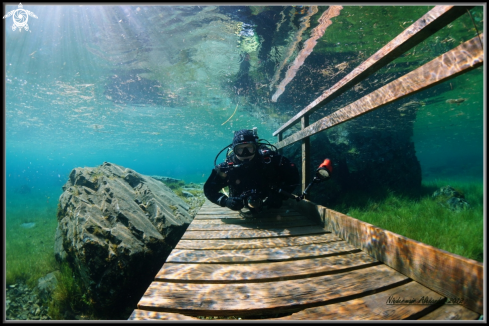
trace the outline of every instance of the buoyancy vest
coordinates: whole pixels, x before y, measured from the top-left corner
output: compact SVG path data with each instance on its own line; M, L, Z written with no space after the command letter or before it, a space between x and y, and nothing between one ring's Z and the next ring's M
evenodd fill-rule
M228 156L225 162L218 165L216 168L219 168L218 172L222 172L226 173L227 183L231 197L240 196L244 191L255 190L267 194L270 190L272 186L279 187L286 181L297 183L298 175L297 168L288 159L263 145L258 148L256 156L249 162L242 162L237 159L234 153ZM296 187L291 184L287 186ZM293 169L290 174L291 167Z

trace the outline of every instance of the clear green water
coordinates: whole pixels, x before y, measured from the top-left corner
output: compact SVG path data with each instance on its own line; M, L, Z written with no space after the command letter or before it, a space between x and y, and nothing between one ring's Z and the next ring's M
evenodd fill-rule
M147 175L162 175L200 183L207 179L217 152L231 142L233 131L257 126L260 137L275 142L272 134L275 130L434 6L345 6L332 22L276 102L272 102L272 96L327 7L321 7L308 19L308 6L241 7L195 6L150 6L26 5L38 18L28 17L29 31L12 31L13 17L5 18L5 202L6 244L30 244L41 224L46 238L54 237L57 201L70 172L74 167L97 166L106 161L127 167ZM441 179L480 185L484 183L485 161L484 71L481 67L417 94L412 98L427 104L417 113L413 139L425 182ZM477 29L467 13L368 79L370 91L416 68L485 30L482 5L471 10ZM359 96L349 91L327 108L340 108ZM37 248L49 256L52 252L52 247ZM464 98L460 104L449 104L446 100ZM35 227L26 230L21 223L36 223ZM5 12L17 9L17 5L8 5Z

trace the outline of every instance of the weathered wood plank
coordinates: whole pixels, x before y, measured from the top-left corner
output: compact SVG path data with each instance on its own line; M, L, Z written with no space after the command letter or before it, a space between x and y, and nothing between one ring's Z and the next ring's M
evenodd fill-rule
M301 214L297 213L297 214L282 216L276 216L268 218L250 219L237 218L213 219L194 219L190 225L211 225L209 224L218 225L227 225L231 224L248 225L259 225L264 224L277 223L302 220L306 221L310 221L311 219ZM318 222L314 221L317 226Z
M384 288L409 281L407 277L384 265L379 265L337 274L283 281L258 283L222 284L199 284L160 282L152 282L138 304L139 309L158 311L185 313L196 315L221 315L250 314L269 311L279 312L284 309L295 309L328 302L328 301L341 298L347 298L358 295L366 295Z
M204 204L203 203L202 207L212 207L217 205L213 203L207 199L205 199Z
M201 208L198 213L200 215L233 215L233 216L237 215L241 216L241 215L240 211L234 211L227 208L222 208L218 207L216 208ZM291 211L288 208L284 207L285 208L267 210L260 214L261 217L265 216L276 215L280 214L281 215L285 215L295 213Z
M466 308L460 305L445 304L439 308L428 314L418 319L421 320L475 320L479 318L480 314Z
M303 193L307 186L310 181L310 173L309 169L310 155L310 138L303 138L301 146L302 167L301 192ZM301 128L302 130L309 126L309 115L303 115L301 118Z
M228 209L205 209L201 208L198 213L200 215L222 215L239 216L239 211L235 211Z
M240 230L218 231L186 231L181 239L229 239L236 238L234 239L244 238L275 237L297 235L320 234L329 232L318 226L305 226L303 227L297 227L283 228L277 227L265 229L249 230Z
M255 216L248 214L240 214L237 212L231 213L227 212L223 212L218 214L208 214L204 212L200 212L195 216L194 220L201 220L224 219L237 219L255 221L253 220L270 219L279 219L283 217L290 216L300 216L297 212L290 211L288 212L284 211L279 213L271 213L269 212L260 214L259 216Z
M244 230L263 229L276 227L285 228L294 227L317 226L317 223L307 219L300 219L296 216L295 218L287 221L261 221L241 223L223 223L219 220L216 220L222 223L195 223L200 221L192 222L187 229L187 231L215 231L238 230Z
M389 304L393 299L418 300L424 297L439 298L441 296L416 282L409 282L409 283L378 293L348 301L327 305L305 309L289 316L278 318L271 318L271 320L394 320L417 319L417 316L427 313L437 307L433 304Z
M198 321L202 320L196 317L191 317L176 313L169 313L153 311L143 310L139 309L135 309L131 315L127 320L185 320Z
M175 249L197 249L201 250L224 249L233 249L237 250L242 249L257 249L305 245L338 241L343 240L332 233L326 233L318 235L282 237L272 238L244 239L224 239L202 240L180 240Z
M325 211L324 217L326 225L339 237L347 241L354 246L363 250L372 256L434 291L443 295L448 298L457 298L463 300L462 305L482 315L483 299L483 264L411 239L375 226L308 201L301 201L295 206L298 210L305 206L309 210Z
M480 40L478 36L462 44L429 62L417 69L380 88L373 92L346 106L310 125L310 126L295 133L274 145L278 148L284 147L298 141L324 130L379 108L387 104L431 87L478 67L483 64L484 55Z
M386 45L361 64L328 90L302 110L273 133L273 136L282 135L283 132L289 128L306 114L310 115L322 106L329 102L394 60L405 52L423 41L432 35L438 30L444 27L452 21L464 14L469 7L457 6L437 6L419 19ZM278 139L279 143L283 139Z
M219 250L196 250L174 249L167 258L166 262L177 263L225 263L281 261L294 259L311 258L321 256L359 251L359 250L348 243L344 241L333 242L317 244L312 244L304 246L294 246L277 248L255 249Z
M172 263L166 262L156 276L154 281L207 282L219 283L251 281L255 282L272 281L312 276L329 272L364 266L368 264L378 263L379 262L363 252L358 252L337 256L324 257L291 261L255 264L251 263L241 264L192 264Z

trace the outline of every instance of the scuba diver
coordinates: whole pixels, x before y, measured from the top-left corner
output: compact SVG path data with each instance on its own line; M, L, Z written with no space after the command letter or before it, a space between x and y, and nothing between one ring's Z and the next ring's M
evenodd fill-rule
M284 200L289 199L296 186L300 184L300 177L297 167L285 157L277 153L277 149L266 140L258 139L256 127L251 130L244 130L235 131L232 144L228 145L218 153L214 162L215 167L204 186L204 194L212 203L238 211L247 207L253 215L265 209L280 208ZM216 165L217 157L227 148L228 150L225 162ZM220 192L226 185L229 190L229 196ZM275 150L268 148L272 146Z

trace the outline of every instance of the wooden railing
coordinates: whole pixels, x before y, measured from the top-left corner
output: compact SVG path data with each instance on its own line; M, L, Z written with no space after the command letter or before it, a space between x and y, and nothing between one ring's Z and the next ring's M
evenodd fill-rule
M448 80L482 65L484 57L483 46L483 34L478 35L420 67L310 125L309 116L332 100L345 92L395 59L468 11L472 7L460 6L436 6L412 25L316 99L273 133L279 139L275 146L280 149L298 141L302 141L302 191L309 180L309 137L319 132L342 123ZM479 313L483 311L483 267L481 263L445 252L389 232L381 232L374 226L305 200L295 204L299 210L306 210L308 214L317 215L325 227L329 228L339 236L367 251L371 255L395 269L437 292L449 297L465 299L462 305ZM283 133L301 120L301 130L283 139Z
M472 7L462 6L436 6L386 45L352 71L346 76L316 99L272 134L278 137L278 142L274 145L279 149L296 142L302 139L302 191L310 178L308 170L309 162L309 137L321 131L349 120L423 90L467 72L482 65L484 56L483 51L483 35L481 34L436 58L415 70L386 85L350 104L323 118L309 126L309 116L324 105L345 92L392 61L468 11ZM301 130L284 139L282 134L300 120L301 122Z
M484 308L484 267L482 263L431 246L408 238L327 208L309 201L304 200L299 202L288 201L292 208L317 221L327 230L356 247L361 249L372 257L434 291L450 299L451 304L459 304L482 315Z

